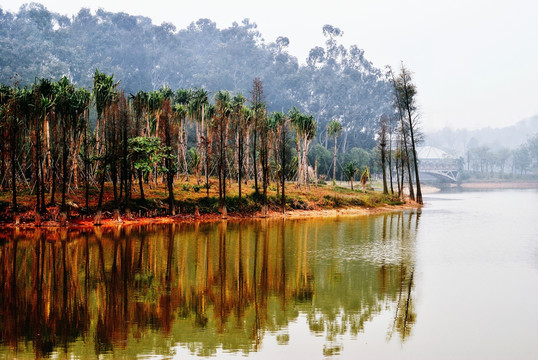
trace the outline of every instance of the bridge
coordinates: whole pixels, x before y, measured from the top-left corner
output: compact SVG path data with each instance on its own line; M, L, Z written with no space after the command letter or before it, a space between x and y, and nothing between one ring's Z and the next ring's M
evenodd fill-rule
M460 173L459 159L440 149L429 146L417 147L417 157L419 161L419 170L422 181L428 182L428 180L432 181L457 183L459 181Z

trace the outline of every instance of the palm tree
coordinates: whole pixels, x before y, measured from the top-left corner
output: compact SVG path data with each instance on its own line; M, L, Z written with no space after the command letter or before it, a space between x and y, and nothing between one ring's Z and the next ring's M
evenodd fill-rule
M4 103L4 111L3 111L9 135L9 144L10 152L9 152L11 167L12 204L13 212L17 218L18 211L17 196L16 173L17 158L20 138L22 133L21 128L23 124L22 115L25 106L28 89L9 89L9 91L4 92L2 95L2 103Z
M189 181L189 177L186 153L186 147L188 142L187 136L187 132L185 128L185 122L187 115L188 109L188 105L192 97L192 91L188 89L178 89L176 92L172 109L178 123L178 165L181 160L183 160L183 170L185 174L187 181Z
M236 164L238 184L238 197L239 205L241 208L242 192L242 179L243 171L244 149L244 139L246 120L245 122L247 112L243 109L249 109L245 107L246 98L240 93L233 98L231 103L232 113L232 117L236 134L236 139L235 143L236 149Z
M298 184L303 183L306 188L308 185L308 175L307 160L308 148L316 133L317 123L312 116L294 112L292 114L292 121L296 129L298 140L300 143L300 148L301 154L299 164L299 168L302 168L298 175Z
M232 111L230 100L230 95L228 91L219 91L215 97L216 102L215 106L216 110L213 126L216 132L217 160L218 168L219 190L219 206L221 207L226 205L226 187L227 167L226 162L227 146L228 124L230 115Z
M206 196L209 197L209 186L210 188L209 179L209 169L210 159L212 151L212 142L213 130L211 125L210 127L210 121L213 122L216 115L216 107L208 102L205 107L205 112L204 116L208 119L207 124L206 130L206 134L203 138L203 145L205 149L203 160L204 160ZM198 156L198 165L196 168L197 174L199 174L199 165L202 160L200 156Z
M36 142L36 171L37 190L36 194L38 199L36 206L37 213L43 214L46 210L44 193L45 194L43 159L43 147L42 131L48 133L48 129L44 128L49 126L47 118L49 117L54 104L53 102L54 96L53 89L53 85L50 80L42 78L35 87L35 94L37 105L35 120Z
M97 154L101 156L102 148L102 140L104 137L104 121L106 121L108 111L110 106L115 100L117 96L116 88L120 82L114 83L113 75L107 75L96 69L93 79L93 95L97 114L96 133L96 142Z
M89 116L89 109L91 101L91 93L85 89L80 88L76 90L77 108L77 112L81 119L80 123L83 139L84 152L83 156L84 170L85 192L85 206L87 212L89 209L89 191L90 169L89 149L88 138Z
M277 139L278 146L275 147L275 161L279 162L278 166L277 179L278 177L281 187L281 204L282 212L285 213L285 172L287 164L286 153L287 131L287 119L282 112L273 112L270 118L270 128L274 133Z
M289 110L287 115L291 122L291 123L295 129L296 138L295 145L296 143L297 163L297 186L300 186L302 177L302 165L301 154L302 156L301 149L301 135L297 127L300 120L301 115L302 115L296 107Z
M165 146L165 167L167 175L167 181L169 208L169 212L174 215L175 214L174 205L175 203L173 189L173 181L175 173L175 164L174 157L172 153L172 122L174 118L172 115L172 111L169 98L165 98L162 105L160 117L160 121L163 129Z
M361 182L363 189L364 192L366 192L366 183L369 181L370 177L370 173L369 168L367 165L366 167L362 174L361 175Z
M353 190L353 181L355 176L359 169L358 168L356 163L355 162L351 162L343 166L343 173L346 178L350 181L351 185L351 190Z
M206 186L208 186L209 168L209 160L208 160L210 145L210 138L207 130L209 128L205 123L208 101L208 92L203 89L195 89L189 102L189 111L191 119L195 121L196 125L196 141L197 145L196 148L200 159L205 165L204 169L206 180ZM198 184L201 180L199 176L200 172L198 167L196 170ZM204 151L201 150L203 146Z
M330 135L334 136L334 145L333 166L333 185L337 184L336 183L336 174L337 152L337 139L338 135L342 130L342 124L337 120L331 120L328 125L327 128L328 135Z
M254 126L253 137L253 152L252 156L253 160L253 169L255 184L255 193L259 194L258 182L257 161L257 148L258 126L258 121L264 116L265 106L263 101L264 95L263 86L262 82L260 78L256 77L253 81L253 86L251 92L251 107L253 111Z
M141 136L140 122L147 108L147 93L143 91L139 91L134 95L130 94L130 97L135 118L135 138ZM139 189L141 198L143 201L145 200L143 184L143 174L141 169L138 169L137 172L139 183ZM149 136L149 134L146 135Z
M119 83L114 83L113 75L108 76L104 73L101 73L96 69L94 76L93 98L94 97L97 114L96 137L96 148L98 157L102 155L102 140L104 137L104 132L105 124L111 105L117 100L118 94L116 88ZM105 155L101 172L100 191L98 203L98 211L101 210L104 191L105 174L107 165L109 160L108 155L105 150ZM99 167L99 161L97 165Z
M267 190L269 182L269 126L268 119L266 115L266 111L265 106L260 111L260 116L258 125L258 129L260 140L260 160L262 171L262 178L263 200L263 205L267 207ZM268 211L264 207L264 212Z
M56 97L55 104L55 109L61 131L62 157L62 192L61 211L66 212L66 192L68 180L68 171L69 145L70 133L73 126L73 118L72 116L74 87L65 76L60 81L55 84L55 93Z

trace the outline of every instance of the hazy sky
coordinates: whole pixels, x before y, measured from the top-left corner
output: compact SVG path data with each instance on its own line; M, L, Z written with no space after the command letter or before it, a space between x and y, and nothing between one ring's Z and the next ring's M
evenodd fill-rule
M63 14L75 14L82 6L95 10L101 7L108 11L123 11L130 14L147 16L153 19L153 23L171 22L179 29L200 18L208 18L216 22L218 27L228 27L233 22L247 18L256 23L266 42L274 41L280 35L290 38L290 52L304 64L310 48L323 44L322 26L328 23L345 31L340 41L346 45L355 44L365 50L366 56L376 66L381 68L388 64L398 68L401 60L414 72L419 98L423 126L427 131L447 126L473 129L487 126L498 127L505 126L538 114L538 0L453 0L449 1L415 0L334 0L321 2L302 0L227 0L177 1L161 0L145 1L107 0L40 0L49 10ZM0 0L0 4L5 10L16 11L26 1L14 0Z

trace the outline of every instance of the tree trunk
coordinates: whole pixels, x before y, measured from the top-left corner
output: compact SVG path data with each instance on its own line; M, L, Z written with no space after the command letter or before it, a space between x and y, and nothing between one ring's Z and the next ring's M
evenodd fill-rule
M383 186L383 192L384 194L388 194L388 190L387 183L386 175L385 156L385 147L383 144L381 147L381 160L382 166Z
M244 155L245 165L245 186L250 178L249 173L250 175L250 126L247 126L246 130L245 135L246 142L244 148L246 152Z
M256 159L256 155L257 149L256 150L257 142L257 133L258 129L257 122L257 116L256 114L255 118L253 136L253 155L252 153L253 159L253 173L255 185L255 193L257 194L259 193L258 182L257 163Z
M286 154L286 131L285 124L282 125L281 134L281 140L280 144L281 152L281 188L282 186L281 195L281 203L282 213L285 213L285 184Z
M10 133L11 143L10 153L11 161L11 174L12 196L12 201L13 213L16 215L18 212L17 198L16 177L16 159L17 137L18 133L15 129L11 129L11 135Z
M336 184L336 173L337 155L337 135L335 132L334 141L334 146L333 165L333 184Z
M145 201L145 197L143 185L143 177L142 170L138 169L139 188L141 196L141 200L144 201Z
M68 141L69 141L67 133L66 124L67 119L64 119L63 128L63 138L62 143L63 147L62 156L62 168L63 172L62 177L63 177L62 182L62 194L61 207L61 211L66 211L66 194L68 178L67 163L68 165Z
M303 177L302 176L302 158L301 143L301 139L298 134L296 140L296 151L298 159L297 160L297 186L300 187L302 182Z
M392 196L394 194L393 183L392 161L392 136L390 132L389 133L389 147L388 166L389 170L390 188Z

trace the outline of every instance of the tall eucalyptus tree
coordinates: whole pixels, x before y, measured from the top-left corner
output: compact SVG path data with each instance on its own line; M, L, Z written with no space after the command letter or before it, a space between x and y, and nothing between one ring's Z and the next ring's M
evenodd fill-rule
M402 137L402 141L400 142L403 151L401 159L403 165L404 163L407 167L410 199L414 201L415 200L415 196L412 179L412 175L410 165L410 160L408 145L408 127L406 123L404 113L405 109L403 107L404 105L400 98L398 81L389 65L388 70L392 82L394 93L393 92L394 100L394 105L398 114L400 122L400 133ZM401 195L403 196L403 180L402 183ZM404 177L403 166L401 176Z
M417 130L418 122L416 112L417 107L416 102L416 95L417 91L415 86L412 81L411 73L402 63L401 66L400 73L395 83L395 88L399 102L399 106L405 111L407 119L407 126L411 143L412 151L412 156L414 164L415 180L417 190L416 195L416 200L419 204L423 204L421 187L419 175L418 161L416 152Z

